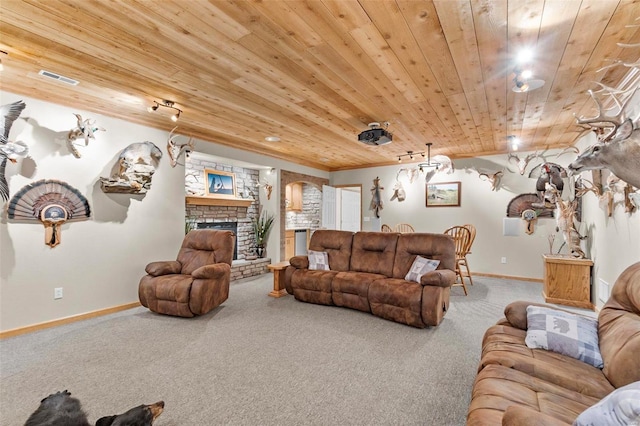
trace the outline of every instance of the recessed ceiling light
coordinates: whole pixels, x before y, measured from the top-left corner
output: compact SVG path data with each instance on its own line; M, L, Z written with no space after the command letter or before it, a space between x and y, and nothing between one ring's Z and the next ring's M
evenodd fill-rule
M276 136L269 136L265 137L265 140L269 142L279 142L281 140L280 137Z

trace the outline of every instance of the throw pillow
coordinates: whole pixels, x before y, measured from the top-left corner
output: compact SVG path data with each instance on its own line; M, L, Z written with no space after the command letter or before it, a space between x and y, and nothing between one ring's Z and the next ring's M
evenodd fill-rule
M419 256L417 256L412 265L409 271L405 277L405 280L420 283L423 275L436 269L440 262L439 260L429 259Z
M538 306L527 306L527 330L525 342L529 348L540 348L563 354L572 357L599 368L603 368L603 361L599 349L598 341L597 320L565 312Z
M310 270L330 270L328 260L328 256L326 252L322 252L310 250L308 251L309 267Z
M574 422L572 426L617 426L640 425L640 380L617 389L608 395L599 402L581 413Z

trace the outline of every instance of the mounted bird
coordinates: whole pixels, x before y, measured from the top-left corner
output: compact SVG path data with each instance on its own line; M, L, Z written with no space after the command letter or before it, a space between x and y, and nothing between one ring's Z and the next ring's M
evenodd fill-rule
M80 152L76 148L74 143L76 139L83 137L85 142L85 146L87 146L90 139L95 139L94 133L99 130L106 131L103 127L95 127L95 123L90 119L83 119L81 115L73 113L77 119L77 126L69 131L67 137L67 144L69 149L76 158L81 158Z
M25 157L28 153L28 147L25 143L18 141L9 141L9 134L13 123L19 116L26 106L22 100L0 107L0 113L2 116L0 134L0 196L6 202L9 198L9 189L5 174L7 160L16 163L17 157L20 156Z
M39 220L45 225L45 244L54 247L61 242L61 226L67 221L84 219L89 218L91 213L88 201L77 189L64 182L56 180L40 180L25 186L14 195L9 202L7 209L7 215L9 219L22 220Z

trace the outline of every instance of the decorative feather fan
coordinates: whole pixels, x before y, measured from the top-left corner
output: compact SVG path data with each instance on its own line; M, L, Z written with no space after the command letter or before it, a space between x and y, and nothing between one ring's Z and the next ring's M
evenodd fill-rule
M60 243L60 225L69 220L78 220L90 217L90 207L86 198L76 189L64 182L55 180L40 180L25 186L12 197L8 206L8 219L39 220L45 225L45 244L53 247Z
M540 203L540 199L538 195L533 193L528 193L526 194L521 194L512 199L509 203L507 209L507 217L516 217L520 218L525 210L533 210L537 213L537 217L544 217L553 218L553 209L535 207L531 204Z

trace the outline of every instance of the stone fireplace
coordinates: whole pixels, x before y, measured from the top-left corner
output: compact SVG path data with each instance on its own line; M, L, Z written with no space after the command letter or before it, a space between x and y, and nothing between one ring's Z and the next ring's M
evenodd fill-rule
M259 170L244 168L214 162L205 157L192 153L185 161L185 185L187 200L185 207L185 219L194 229L201 228L226 229L234 231L236 240L231 280L257 275L268 272L266 266L270 263L270 259L255 259L255 240L253 232L252 221L259 216ZM204 169L218 170L233 173L235 177L236 189L236 195L234 199L224 199L212 200L204 195Z

